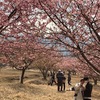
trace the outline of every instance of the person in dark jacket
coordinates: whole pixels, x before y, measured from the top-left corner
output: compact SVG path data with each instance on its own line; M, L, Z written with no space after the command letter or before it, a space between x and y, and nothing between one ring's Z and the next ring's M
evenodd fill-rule
M56 75L57 81L57 85L58 91L62 91L63 79L63 75L60 69L59 69L57 74Z
M64 72L60 72L63 74L62 81L62 87L64 92L66 88L66 87L65 83L66 85L66 80L65 73Z
M71 85L71 72L69 70L68 75L68 85Z
M51 84L50 85L52 86L54 82L56 84L55 78L55 74L54 71L51 75Z
M86 83L84 93L84 100L91 100L91 97L93 85L89 82L89 78L87 77L85 77L84 80Z

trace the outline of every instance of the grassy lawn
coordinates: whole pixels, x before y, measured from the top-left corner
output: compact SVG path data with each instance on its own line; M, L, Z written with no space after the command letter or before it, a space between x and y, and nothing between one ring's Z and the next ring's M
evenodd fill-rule
M19 84L19 79L21 72L19 71L17 71L13 69L1 69L0 74L0 100L73 100L73 98L74 92L72 91L68 91L70 87L70 85L69 87L66 81L66 91L64 92L57 92L57 86L55 85L51 86L47 85L47 81L44 81L42 78L42 77L41 73L37 70L29 70L25 72L25 75L24 84ZM100 100L100 86L98 85L96 86L94 86L93 89L92 96L92 100ZM78 81L79 83L80 77L76 76L72 76L72 85L75 85Z

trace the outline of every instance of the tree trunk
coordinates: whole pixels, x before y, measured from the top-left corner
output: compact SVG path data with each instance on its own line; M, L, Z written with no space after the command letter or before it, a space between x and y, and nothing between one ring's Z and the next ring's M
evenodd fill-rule
M81 55L87 63L88 65L89 63L89 68L91 68L96 74L100 76L100 70L97 68L96 68L94 64L89 61L87 57L84 53L79 45L77 47Z
M44 80L47 80L47 76L48 70L43 70L42 72Z
M23 84L24 77L25 71L25 67L24 69L23 67L22 72L20 79L20 83Z
M43 73L43 76L44 80L47 80L47 74L45 73Z

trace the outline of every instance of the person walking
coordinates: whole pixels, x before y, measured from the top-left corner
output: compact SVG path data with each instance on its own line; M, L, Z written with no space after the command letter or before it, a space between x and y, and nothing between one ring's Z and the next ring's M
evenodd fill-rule
M59 68L57 75L56 73L57 83L57 89L58 91L62 91L62 87L63 83L62 85L63 81L63 74L62 74L60 69Z
M55 77L55 73L54 71L51 75L51 86L52 86L54 82L56 85Z
M68 75L68 85L71 85L71 72L69 70Z
M84 96L84 100L91 100L91 97L93 85L91 84L88 77L84 77L84 80L86 84L85 85Z
M63 75L62 80L62 85L63 91L65 91L66 85L66 79L65 74L66 73L62 72Z

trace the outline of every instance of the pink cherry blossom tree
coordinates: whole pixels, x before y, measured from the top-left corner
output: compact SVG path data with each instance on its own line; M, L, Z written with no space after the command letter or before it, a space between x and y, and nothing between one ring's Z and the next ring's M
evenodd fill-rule
M98 63L100 63L100 26L100 20L99 22L100 14L99 12L100 8L100 1L98 0L92 1L94 0L57 0L51 1L53 0L46 1L48 0L39 0L41 7L45 12L50 19L60 30L59 32L52 30L49 34L47 38L53 43L57 46L61 46L61 47L65 48L71 52L77 57L82 60L87 64L90 66L87 66L93 70L93 71L99 75L100 75L100 68ZM42 34L46 34L48 33L44 33Z
M54 72L55 68L56 67L57 69L58 65L57 68L56 65L60 60L61 62L61 58L58 57L60 54L54 51L52 51L49 49L45 49L43 52L39 53L36 59L38 60L35 60L34 64L33 62L33 66L39 69L42 74L44 79L46 80L47 78L48 71L52 72L51 71L53 70Z
M42 28L45 27L45 23L44 25L43 20L41 24L41 19L43 19L44 18L46 14L44 14L43 10L38 9L39 6L37 0L23 0L25 1L21 0L4 0L0 1L0 34L3 38L12 37L16 37L14 36L18 37L20 33L21 34L27 34L25 33L29 34L32 33L30 34L35 34L39 32L40 32L41 29ZM39 25L43 26L40 28Z
M55 47L59 49L60 47L70 51L72 53L81 60L82 60L87 64L89 64L89 66L93 71L99 75L100 75L100 70L99 66L100 58L100 31L100 20L99 22L100 15L99 11L100 7L100 1L98 0L92 1L94 0L48 0L21 0L4 0L0 2L0 20L0 41L4 42L3 41L11 39L20 38L20 35L26 34L32 34L41 36L41 38L45 38L50 40L48 41ZM55 23L54 29L49 29L50 31L48 34L45 27L51 22ZM59 29L57 32L58 29L55 28L56 25ZM49 20L46 19L49 17Z
M25 37L21 37L21 38L14 41L15 40L10 40L9 42L7 41L2 42L4 43L0 43L0 52L1 50L0 54L2 55L0 58L1 63L3 63L7 64L12 67L17 68L15 69L20 70L22 71L20 79L20 83L24 84L23 83L23 81L25 72L29 67L35 59L35 58L37 54L37 53L41 52L41 49L43 52L43 45L42 47L39 43L35 42L35 38L32 37L32 34L31 36L27 36L25 39Z
M48 22L44 23L42 22L41 24L41 19L46 18L45 16L46 14L41 10L36 7L39 7L38 2L31 0L24 0L26 1L20 0L3 0L5 1L1 1L0 4L1 11L0 12L1 16L0 17L0 38L1 44L0 49L2 57L1 58L1 62L4 63L8 64L13 67L19 70L22 70L21 78L20 83L23 83L24 75L25 72L27 68L31 65L33 61L36 56L35 54L38 53L42 52L44 47L42 45L42 47L38 44L39 40L40 39L36 38L36 34L41 33L41 28L43 31L43 29Z
M90 68L88 64L87 64L82 61L78 60L77 59L76 64L74 64L76 72L82 75L83 77L86 76L91 77L89 78L93 79L94 83L94 85L97 85L97 83L100 78L98 74L94 73L92 69Z

